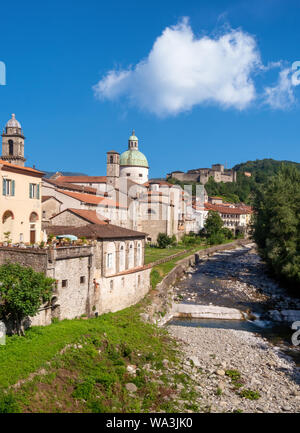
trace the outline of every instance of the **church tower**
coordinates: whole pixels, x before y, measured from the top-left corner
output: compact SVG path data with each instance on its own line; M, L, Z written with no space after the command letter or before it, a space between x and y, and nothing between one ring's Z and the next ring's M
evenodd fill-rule
M120 155L118 152L114 151L110 151L108 152L107 153L107 183L108 185L112 185L113 187L117 187L120 173Z
M24 143L25 137L24 137L21 125L16 119L13 113L11 119L7 122L2 134L2 154L1 158L3 160L16 165L23 166L26 160L24 157Z

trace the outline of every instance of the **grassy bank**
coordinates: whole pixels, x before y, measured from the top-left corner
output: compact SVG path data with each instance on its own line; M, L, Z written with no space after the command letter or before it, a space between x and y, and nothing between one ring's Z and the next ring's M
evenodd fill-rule
M53 324L47 327L34 327L26 332L26 337L7 337L7 346L0 346L0 412L118 412L179 411L191 408L197 411L192 402L193 387L186 375L177 372L178 355L175 342L170 339L165 331L140 320L141 304L119 312L106 314L96 318L85 320L67 320ZM16 389L7 387L39 370L40 374L32 378ZM176 398L185 400L179 408ZM171 365L175 368L172 373L169 368Z
M145 264L153 263L154 262L161 259L165 258L174 254L179 253L187 249L191 248L190 246L182 245L173 246L166 248L161 248L151 247L147 245L146 244L145 253Z

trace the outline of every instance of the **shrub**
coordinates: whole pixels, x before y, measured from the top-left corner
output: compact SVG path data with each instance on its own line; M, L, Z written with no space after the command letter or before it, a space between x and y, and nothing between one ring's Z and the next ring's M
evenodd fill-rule
M0 413L20 413L21 411L19 406L15 399L14 395L12 393L8 393L6 394L2 392L0 392Z
M78 384L72 394L73 397L81 399L88 400L92 393L94 388L95 383L95 379L91 378L89 378L85 380L85 381Z
M167 234L163 233L159 233L157 237L157 243L159 248L166 248L168 246L172 244L172 240Z
M249 389L245 389L240 392L241 397L243 397L252 400L256 400L260 398L261 396L259 392L258 391L254 391Z

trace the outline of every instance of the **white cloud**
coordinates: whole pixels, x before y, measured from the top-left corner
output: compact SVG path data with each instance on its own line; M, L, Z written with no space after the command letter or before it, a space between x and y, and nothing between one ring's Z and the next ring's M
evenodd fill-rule
M256 71L263 68L254 38L240 30L229 30L218 37L212 38L205 36L198 38L194 35L187 19L183 19L181 23L173 27L167 27L156 40L147 58L141 61L134 67L119 71L113 70L107 73L93 88L97 98L102 99L114 100L125 97L133 104L141 108L161 116L172 115L188 110L197 105L207 103L214 103L226 108L231 107L242 110L249 106L256 97L255 87L251 74Z
M295 103L294 86L292 80L292 70L289 68L285 68L280 71L278 81L276 85L272 87L266 87L265 90L264 99L265 103L269 105L275 109L286 109L291 107Z

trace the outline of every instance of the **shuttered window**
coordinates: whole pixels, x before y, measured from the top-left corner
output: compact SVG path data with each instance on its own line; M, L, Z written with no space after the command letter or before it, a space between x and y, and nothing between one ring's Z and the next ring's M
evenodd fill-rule
M4 179L3 177L2 184L2 191L4 196L14 196L15 194L15 180L9 179Z
M40 186L39 184L31 183L29 185L29 197L32 198L40 199Z

